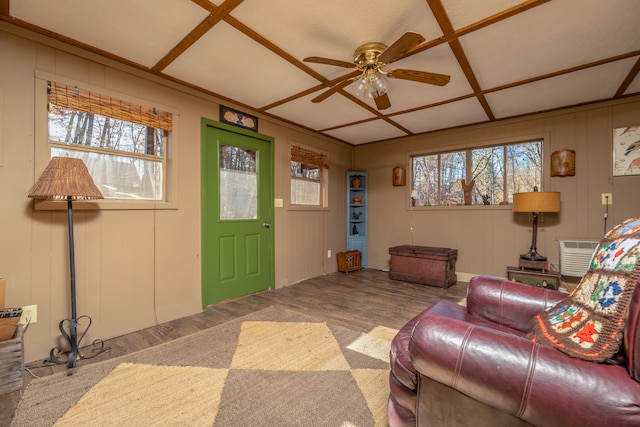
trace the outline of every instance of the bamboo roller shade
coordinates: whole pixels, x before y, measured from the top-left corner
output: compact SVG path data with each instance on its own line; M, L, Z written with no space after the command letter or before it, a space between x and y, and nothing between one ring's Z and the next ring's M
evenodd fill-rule
M49 82L48 97L50 103L60 107L68 108L87 112L125 121L142 124L149 127L162 129L168 131L172 131L172 114L144 106L120 100L94 92L54 82Z
M329 167L326 155L321 153L315 152L311 150L306 149L299 146L291 146L291 160L311 166L322 167L328 169Z

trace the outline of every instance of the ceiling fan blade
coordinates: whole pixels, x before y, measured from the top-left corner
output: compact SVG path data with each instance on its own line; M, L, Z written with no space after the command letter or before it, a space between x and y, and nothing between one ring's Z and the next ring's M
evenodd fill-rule
M342 81L338 83L319 95L311 100L314 103L318 103L324 100L333 94L347 86L352 83L352 79L350 78Z
M308 57L303 59L304 62L308 62L315 63L331 65L347 68L356 68L355 64L349 62L327 58L319 57Z
M374 98L375 103L378 110L383 110L388 108L391 107L391 104L388 96L387 93L384 94Z
M413 70L401 69L392 69L387 72L387 76L393 78L408 80L442 86L446 85L450 80L450 76L441 74Z
M407 32L392 44L379 55L378 61L384 64L388 64L398 59L411 49L425 41L425 38L419 34L411 32Z

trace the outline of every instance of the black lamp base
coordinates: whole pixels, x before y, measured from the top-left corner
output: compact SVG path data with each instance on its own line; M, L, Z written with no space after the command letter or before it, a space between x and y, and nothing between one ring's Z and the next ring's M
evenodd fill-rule
M92 321L89 316L84 315L77 318L67 318L62 320L59 325L59 329L63 337L70 346L70 350L67 354L66 359L58 357L63 353L62 346L57 346L51 349L49 358L47 361L58 364L67 364L67 376L72 375L76 366L77 361L83 359L91 359L106 351L111 349L104 346L104 342L99 339L94 340L92 344L93 347L91 355L87 356L80 354L80 344L91 325ZM83 319L87 320L88 324L82 333L78 337L78 322ZM69 332L65 331L65 325Z
M537 261L535 262L542 261L547 261L547 257L539 254L537 252L534 248L533 250L525 254L520 255L520 259L522 259L528 261Z

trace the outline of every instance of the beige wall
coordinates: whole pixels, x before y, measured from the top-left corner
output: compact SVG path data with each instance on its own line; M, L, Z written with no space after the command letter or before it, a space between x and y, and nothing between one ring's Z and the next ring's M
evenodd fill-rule
M35 210L27 192L44 166L39 158L46 129L46 118L41 113L46 107L37 75L55 76L117 94L166 106L177 113L173 137L172 171L177 175L177 186L172 193L176 203L175 209L119 209L83 210L80 203L74 204L78 315L89 314L94 323L83 345L97 338L106 339L201 311L200 170L201 117L217 120L219 103L211 97L6 24L0 23L0 136L0 192L2 203L0 210L0 277L7 278L7 306L38 305L38 322L30 326L25 336L26 361L45 358L59 338L58 322L70 315L68 243L66 211ZM259 132L275 139L275 197L284 199L285 207L275 209L275 286L281 287L312 277L336 271L335 255L328 260L327 249L335 253L345 249L345 177L352 160L352 147L259 115ZM293 143L318 148L329 156L329 209L320 212L289 210L289 149Z
M200 234L200 118L217 119L219 101L195 91L0 22L0 196L0 277L7 277L7 306L38 305L38 323L30 325L25 337L26 361L44 358L59 338L58 322L69 315L68 251L65 211L36 211L26 195L40 166L36 159L45 120L35 113L43 109L36 92L36 73L45 73L169 107L177 113L177 129L174 133L173 171L177 174L176 209L100 210L76 210L75 222L78 313L93 316L94 324L86 343L97 337L105 339L201 311ZM577 151L576 177L550 178L546 172L544 189L562 192L562 211L557 219L548 216L539 233L539 250L557 264L556 238L600 238L603 227L600 193L612 192L614 200L609 227L627 217L640 214L639 177L611 178L611 128L640 123L640 98L617 102L359 147L351 147L260 115L260 132L275 139L275 197L285 200L285 208L275 208L275 286L280 287L336 270L335 254L345 248L345 174L350 168L369 171L370 193L369 268L387 268L389 247L401 244L447 246L459 249L459 273L504 275L505 265L514 264L530 243L530 226L525 218L516 220L508 206L408 209L409 187L391 186L391 169L399 164L408 168L409 153L544 136L546 162L554 149L571 148ZM292 143L318 148L329 154L329 209L322 211L289 210L289 148ZM409 229L413 222L413 242Z
M510 206L477 206L409 208L410 184L404 187L392 187L392 169L396 166L404 166L409 174L409 155L417 153L525 140L531 138L544 138L544 190L561 192L561 211L558 215L547 214L538 231L538 248L540 253L547 256L552 264L558 264L557 239L599 239L604 233L604 208L601 204L601 193L613 193L614 204L610 207L607 229L628 218L640 215L640 176L612 177L612 128L640 124L640 97L623 100L454 130L357 147L355 151L355 166L369 172L370 192L369 268L385 268L389 266L388 248L403 244L448 247L458 249L457 271L461 279L476 274L505 276L507 265L517 265L519 254L527 252L531 241L531 227L526 214L512 214ZM576 150L576 175L572 177L549 177L550 152L563 148ZM410 231L413 222L413 241Z

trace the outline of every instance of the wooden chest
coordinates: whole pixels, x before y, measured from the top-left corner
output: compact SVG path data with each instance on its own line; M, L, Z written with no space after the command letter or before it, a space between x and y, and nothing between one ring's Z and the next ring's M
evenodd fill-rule
M456 283L457 279L455 272L455 265L457 258L457 250L447 248L416 246L405 245L390 248L389 252L391 256L391 268L389 274L389 278L395 280L399 280L446 288L451 285Z

